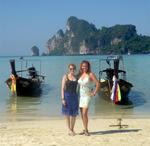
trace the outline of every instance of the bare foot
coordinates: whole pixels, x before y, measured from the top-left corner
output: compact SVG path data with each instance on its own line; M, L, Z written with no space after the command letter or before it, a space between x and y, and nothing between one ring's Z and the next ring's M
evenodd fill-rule
M76 134L74 131L70 130L68 134L70 136L75 136Z
M84 130L80 132L79 135L84 135L85 134L85 130Z
M85 130L85 134L84 132L85 136L90 136L90 132L89 134L88 130Z

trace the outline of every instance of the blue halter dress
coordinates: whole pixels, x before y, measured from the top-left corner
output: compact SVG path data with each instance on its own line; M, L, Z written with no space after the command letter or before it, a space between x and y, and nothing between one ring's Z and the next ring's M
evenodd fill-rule
M67 77L67 80L65 84L64 98L66 103L66 106L62 105L62 114L65 115L70 116L74 116L78 115L79 104L78 99L77 89L77 85L78 83L76 79L75 81L69 80Z

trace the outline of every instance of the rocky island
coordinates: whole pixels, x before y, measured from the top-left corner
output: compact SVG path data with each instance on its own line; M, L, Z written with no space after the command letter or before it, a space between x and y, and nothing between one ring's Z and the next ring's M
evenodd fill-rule
M110 27L108 27L96 28L95 25L88 22L84 20L79 19L73 16L72 16L68 18L65 33L62 29L58 30L56 34L47 41L47 50L45 55L72 55L93 54L93 55L100 54L125 54L129 53L133 54L150 53L150 36L138 35L136 30L136 26L130 24L126 25L120 25L118 24L114 26Z
M33 46L31 49L32 53L32 56L39 56L39 48L37 46Z

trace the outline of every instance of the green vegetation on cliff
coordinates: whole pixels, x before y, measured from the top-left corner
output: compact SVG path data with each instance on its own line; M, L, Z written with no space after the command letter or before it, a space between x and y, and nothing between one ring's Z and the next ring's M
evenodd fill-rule
M91 24L84 20L81 20L73 16L72 16L68 18L68 19L66 27L66 31L64 32L60 29L57 33L56 35L49 39L47 43L48 49L48 54L46 55L63 55L84 54L125 54L129 52L133 54L142 53L150 53L150 37L146 36L138 35L135 26L130 24L131 25L117 25L110 27L103 27L100 29L96 29L95 25Z

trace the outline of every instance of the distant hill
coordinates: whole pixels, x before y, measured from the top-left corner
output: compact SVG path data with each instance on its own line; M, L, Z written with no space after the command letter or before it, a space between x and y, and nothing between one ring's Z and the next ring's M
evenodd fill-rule
M149 53L150 53L150 36L146 36L138 35L136 30L136 26L129 24L131 25L117 25L110 27L102 27L101 29L97 29L94 24L90 24L90 23L84 20L79 19L73 16L72 16L68 18L65 33L64 31L60 29L54 36L47 41L47 51L48 53L44 55L66 55L87 54L125 54L129 52L132 54Z
M32 53L32 56L39 56L39 48L37 46L33 46L31 49Z

